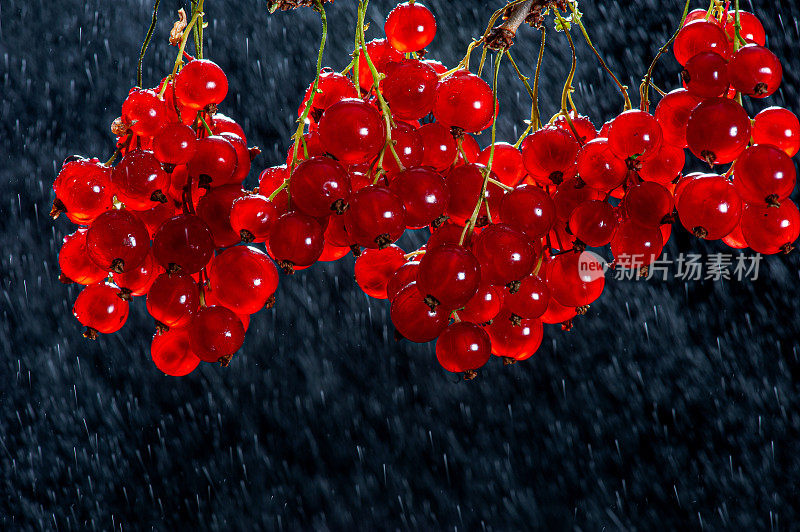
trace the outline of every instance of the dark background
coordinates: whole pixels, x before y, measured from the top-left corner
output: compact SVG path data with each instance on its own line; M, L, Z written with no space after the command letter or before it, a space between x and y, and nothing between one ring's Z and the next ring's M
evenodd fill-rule
M183 380L162 376L148 357L153 324L138 300L123 331L94 342L84 340L70 309L79 288L58 283L57 250L71 224L48 219L52 181L64 157L77 152L106 159L114 147L108 129L135 78L135 60L151 14L150 1L3 0L0 12L0 523L5 528L118 529L161 528L383 528L516 529L534 527L581 530L706 528L793 529L800 518L800 404L798 346L798 254L766 259L758 282L609 282L606 293L568 334L548 325L542 347L532 360L508 367L493 359L476 381L465 383L438 367L433 346L394 341L386 302L367 299L352 281L352 257L282 279L276 308L254 316L243 349L227 370L207 364ZM319 33L318 17L308 9L268 16L263 1L207 1L207 54L229 72L230 92L222 110L242 122L251 142L264 148L256 169L282 162L299 98L312 77ZM634 93L647 64L678 22L683 1L581 2L592 38ZM500 1L429 0L440 27L430 55L454 65ZM784 88L767 103L798 108L797 3L757 2L773 50L785 60ZM599 125L621 109L621 101L575 29L579 52L577 105ZM556 111L569 58L565 37L551 30L542 83L542 109L546 118ZM500 138L514 140L529 112L529 98L507 65L502 67ZM352 47L355 1L339 0L329 10L331 33L325 62L341 70ZM166 39L178 1L165 0L145 69L145 83L154 85L175 59ZM530 75L538 48L538 34L525 26L513 50L522 68ZM670 253L724 251L677 232ZM372 0L368 37L382 36L383 19L393 2ZM679 68L668 55L655 76L661 87L675 87Z

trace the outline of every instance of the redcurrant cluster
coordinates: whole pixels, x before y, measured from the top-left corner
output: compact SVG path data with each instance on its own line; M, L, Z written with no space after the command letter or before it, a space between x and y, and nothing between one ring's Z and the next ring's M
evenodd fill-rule
M364 40L365 1L361 0L353 60L342 73L320 66L298 110L298 127L284 164L263 170L256 191L246 192L240 187L250 168L250 154L241 127L215 110L228 89L224 73L212 62L194 58L154 90L132 89L115 126L121 160L115 167L93 160L69 159L56 180L56 206L82 228L65 239L60 258L63 277L87 285L75 305L75 313L91 334L117 331L125 321L129 296L147 294L147 308L159 324L151 352L158 368L172 375L188 374L201 360L226 363L242 343L249 315L270 304L279 279L273 260L286 274L354 253L357 285L369 296L391 301L390 316L399 335L417 343L437 340L436 355L443 368L472 378L493 354L509 363L530 358L542 343L543 324L560 324L565 329L600 296L606 284L598 256L583 251L610 245L615 267L643 270L661 254L676 217L696 236L766 253L788 252L800 232L800 213L788 198L797 182L792 158L800 147L800 123L789 110L772 107L759 113L752 122L741 104L741 94L760 99L777 91L782 65L766 47L763 28L754 15L717 6L689 13L673 44L685 87L664 95L652 115L647 110L650 72L643 83L642 110L632 110L624 87L626 110L598 129L571 104L571 73L562 98L562 110L544 126L535 121L515 144L496 141L498 54L493 86L468 70L469 55L452 70L426 56L437 29L433 14L419 2L400 3L386 18L384 39ZM725 174L684 174L686 148L710 165L734 163ZM426 245L407 253L394 243L408 230L430 231ZM491 144L481 150L474 136L491 128ZM562 32L568 29L556 3L549 2ZM323 2L315 2L325 29ZM514 40L503 26L505 48ZM546 3L535 2L539 21ZM264 243L266 254L251 245Z

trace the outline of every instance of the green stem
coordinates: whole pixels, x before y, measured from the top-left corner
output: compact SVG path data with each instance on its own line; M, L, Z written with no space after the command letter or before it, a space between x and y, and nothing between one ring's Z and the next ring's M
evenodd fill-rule
M670 38L661 48L653 60L644 78L639 90L640 94L640 109L649 112L649 87L653 71L659 59L668 49L675 39L682 28L688 14L690 4L692 0L687 0L684 9L682 17L677 29Z
M157 21L157 17L160 0L155 0L153 11L152 19L145 38L141 47L137 67L137 86L142 87L142 69L144 57L152 37Z
M542 37L538 55L534 78L531 113L531 117L529 125L519 138L515 144L515 148L519 148L525 138L531 130L537 130L541 128L541 120L538 97L541 68L546 42L546 30L544 26L542 28Z
M576 52L573 40L559 11L554 9L556 17L564 28L564 33L568 40L571 50L571 67L562 91L561 106L561 111L563 114L567 114L567 106L571 101L572 82L573 82L576 70L576 65L577 61L576 56ZM575 109L574 102L572 104L573 111Z

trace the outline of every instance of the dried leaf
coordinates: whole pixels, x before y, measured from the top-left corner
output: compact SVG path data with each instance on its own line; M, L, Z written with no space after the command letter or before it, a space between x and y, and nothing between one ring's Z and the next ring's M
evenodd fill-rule
M182 8L178 10L178 20L174 23L172 28L170 32L170 36L169 41L170 45L177 46L180 44L183 34L184 29L187 27L188 23L187 16L185 10Z

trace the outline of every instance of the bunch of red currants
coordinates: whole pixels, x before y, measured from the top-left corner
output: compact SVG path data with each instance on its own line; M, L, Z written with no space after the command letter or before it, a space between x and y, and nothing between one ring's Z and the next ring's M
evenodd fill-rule
M417 343L436 340L436 356L444 368L471 378L494 354L509 363L530 358L542 343L543 324L562 324L564 330L602 294L605 283L598 257L584 250L610 245L616 267L644 270L660 255L676 217L696 236L766 253L788 252L800 233L800 214L789 198L797 181L792 158L800 147L800 123L789 110L772 107L760 112L752 123L741 103L741 94L760 99L775 93L781 80L781 63L766 47L763 28L754 14L724 9L691 11L673 44L685 87L664 95L653 114L629 108L599 129L574 109L562 112L515 144L494 141L498 103L496 87L459 65L451 70L423 53L437 32L433 14L418 1L399 4L386 18L386 38L365 42L361 22L359 47L344 72L321 68L298 110L299 126L285 163L262 171L256 191L242 190L255 149L248 150L244 133L234 121L216 112L228 89L224 72L212 62L193 58L153 90L132 89L114 126L121 161L116 165L70 157L54 183L56 211L83 227L65 239L59 258L63 279L87 285L73 307L89 336L117 331L127 319L129 297L147 294L147 308L158 324L151 349L154 362L165 373L184 376L202 361L228 363L243 341L250 314L273 303L279 275L273 261L287 274L354 253L356 282L368 296L391 301L391 318L399 335ZM686 148L710 166L734 162L726 174L683 173ZM408 230L431 231L426 244L408 254L394 243ZM492 128L492 144L481 150L473 135ZM250 245L264 243L266 254Z

